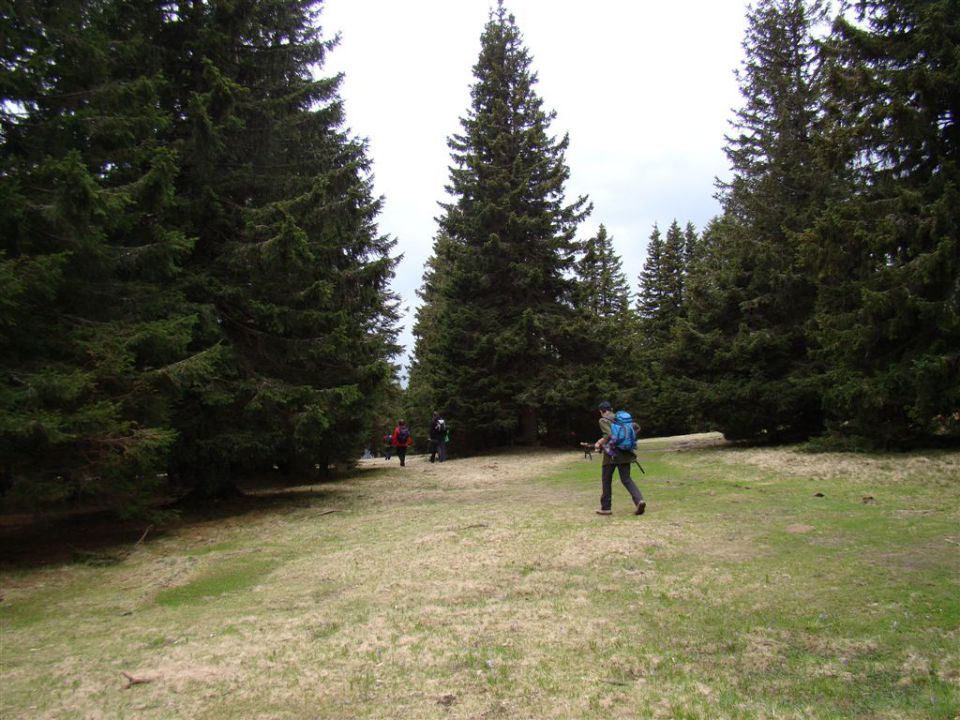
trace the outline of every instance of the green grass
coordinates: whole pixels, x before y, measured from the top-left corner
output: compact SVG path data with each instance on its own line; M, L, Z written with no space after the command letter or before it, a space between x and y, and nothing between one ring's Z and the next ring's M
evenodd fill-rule
M176 608L185 605L204 603L231 593L238 593L252 588L273 569L277 566L277 562L258 558L253 560L245 559L223 563L184 584L164 590L157 595L156 602L164 607Z
M640 457L647 474L633 473L650 506L638 519L618 478L614 482L614 516L598 517L600 463L576 455L506 454L433 466L414 460L403 469L378 463L330 489L301 487L261 512L188 526L142 545L113 566L67 565L0 572L4 598L0 606L0 717L261 718L957 718L960 701L960 453L919 456L813 456L791 450L674 449L672 441L643 442ZM122 671L151 681L125 690Z
M598 594L595 604L612 621L625 608L636 613L647 653L667 661L671 683L683 686L710 678L711 689L700 702L688 690L684 710L673 707L665 716L718 717L956 717L960 709L958 690L959 567L957 514L958 476L921 475L898 483L883 477L865 480L873 495L864 494L864 477L813 478L737 465L737 453L718 451L684 454L664 453L648 445L640 457L647 474L632 473L650 502L650 517L679 529L670 540L606 562L602 575L627 575L616 590ZM599 468L585 463L558 476L555 482L571 489L597 475ZM613 680L624 680L644 671L642 657L614 668ZM887 474L898 469L896 457L885 462ZM630 507L622 491L613 504Z

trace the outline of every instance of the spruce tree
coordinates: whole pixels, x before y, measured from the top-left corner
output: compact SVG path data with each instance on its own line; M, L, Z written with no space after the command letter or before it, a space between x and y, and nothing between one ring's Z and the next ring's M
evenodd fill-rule
M636 404L643 411L635 412L648 432L659 434L675 434L689 431L694 421L689 386L668 355L679 323L686 313L685 296L689 257L697 241L695 228L689 222L683 231L675 219L671 224L664 240L655 224L647 248L647 257L639 278L640 288L638 306L640 319L639 338L634 355L635 362L639 365L639 381Z
M716 421L711 415L713 409L723 403L723 386L717 382L717 363L724 360L729 347L729 339L739 330L741 294L737 289L747 285L737 254L732 246L738 224L728 216L722 215L712 219L692 244L688 244L689 251L684 287L683 316L677 321L671 340L663 347L663 364L680 381L687 406L687 432L717 429Z
M172 134L187 159L179 178L184 222L197 241L189 265L188 296L211 310L195 340L201 347L223 347L222 365L214 384L178 383L177 427L180 431L176 469L179 476L207 494L221 492L235 474L271 468L327 470L329 464L357 458L373 415L373 398L390 386L395 375L396 299L388 288L396 261L389 255L395 241L377 234L376 219L381 203L374 196L365 145L346 132L338 77L324 78L319 72L332 43L322 40L317 2L272 0L258 3L185 4L167 26L165 36L172 49L167 69L184 109Z
M574 281L568 276L574 257L576 227L585 214L586 198L566 203L564 186L569 174L564 157L569 138L555 139L548 132L555 113L546 112L534 89L537 79L515 20L501 2L491 13L481 39L480 57L474 68L471 108L461 122L462 132L449 139L453 163L448 191L451 198L439 219L440 232L450 238L450 257L436 312L437 331L417 362L429 363L437 390L446 400L443 409L452 421L471 424L470 444L481 447L516 441L536 442L541 423L550 424L551 418L543 417L544 397L553 385L569 337Z
M566 421L551 424L550 442L567 444L576 440L594 440L597 432L596 404L599 399L610 398L621 404L630 403L630 390L638 384L630 348L635 345L637 329L636 316L631 306L631 294L622 263L605 226L601 224L596 235L584 241L580 257L575 264L576 281L575 302L576 310L563 366L558 370L554 386L546 397L553 415Z
M577 261L575 267L578 280L576 306L591 317L599 319L619 318L628 312L630 303L630 291L622 266L622 261L613 247L613 238L609 236L606 227L601 224L596 235L586 240L583 245L581 257Z
M355 458L378 395L394 378L395 300L387 287L396 261L388 255L394 241L377 235L366 148L345 132L337 78L313 78L331 44L320 39L315 2L149 4L105 2L27 3L4 7L3 82L0 170L0 336L0 468L11 493L38 503L68 496L94 496L130 513L143 510L165 469L210 495L230 486L233 474L286 465L312 468Z
M432 254L428 259L421 286L416 292L421 304L416 310L413 330L414 344L409 371L409 381L406 393L407 418L416 443L426 439L433 410L447 407L448 398L439 380L437 369L433 364L435 359L439 364L440 360L430 352L430 348L435 347L443 330L437 321L444 296L441 286L449 277L448 269L452 266L453 245L449 237L440 232L435 239Z
M733 123L736 133L727 138L726 151L734 172L731 182L719 185L725 220L713 229L728 236L713 246L730 254L717 290L728 297L717 302L732 315L718 318L714 312L690 318L697 337L705 342L701 352L716 351L705 375L699 377L703 391L702 407L715 426L731 438L772 439L805 438L822 430L822 414L816 384L816 365L810 356L809 326L816 291L804 264L800 238L821 207L820 188L826 183L812 145L820 104L814 30L824 14L817 0L763 0L749 10L743 70L738 75L744 102Z
M817 313L817 336L827 368L823 396L834 433L870 445L900 446L960 435L960 248L960 131L957 120L960 85L960 6L950 0L872 0L855 3L856 16L837 20L829 49L829 105L822 153L832 161L838 179L828 208L809 237L820 284Z
M177 288L194 241L178 227L174 188L180 158L157 138L172 121L172 111L163 103L166 87L154 48L161 12L152 6L117 2L18 3L4 8L3 24L11 30L1 48L4 67L0 163L0 466L8 500L38 507L58 499L96 500L129 515L146 513L176 436L162 372L169 366L194 367L190 343L198 312Z
M644 329L648 342L663 342L668 338L676 321L683 313L683 289L686 271L686 245L690 239L680 228L675 219L668 229L665 239L661 239L659 228L655 225L651 235L643 270L639 278L640 290L638 307L644 322Z
M690 267L700 239L695 227L689 220L684 229L683 236L683 266L688 272ZM686 293L685 287L681 303L685 315L686 309ZM686 277L684 281L684 287L686 284Z

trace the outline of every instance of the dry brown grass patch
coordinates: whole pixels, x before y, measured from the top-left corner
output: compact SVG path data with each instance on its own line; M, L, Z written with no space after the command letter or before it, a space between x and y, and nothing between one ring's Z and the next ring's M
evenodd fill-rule
M895 456L881 457L833 453L809 453L793 448L765 449L730 449L729 461L753 466L777 476L801 476L806 478L835 480L842 477L845 482L855 482L860 484L897 483L912 478L927 476L935 479L960 480L960 456L953 454L926 456Z

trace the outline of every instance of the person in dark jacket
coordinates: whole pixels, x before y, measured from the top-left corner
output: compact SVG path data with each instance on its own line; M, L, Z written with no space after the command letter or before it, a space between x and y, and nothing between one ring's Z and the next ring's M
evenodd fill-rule
M601 515L612 515L612 479L615 468L619 473L620 480L629 493L635 506L635 515L641 515L645 512L646 504L642 494L630 476L631 466L638 459L634 452L617 448L611 445L612 425L616 416L610 403L606 401L600 403L599 408L601 415L599 422L602 436L595 444L595 449L602 452L602 492L600 502L600 509L596 512ZM639 431L639 427L634 423L634 432Z
M444 420L435 410L432 416L429 432L430 463L434 463L437 456L440 462L444 462L446 458L446 424Z

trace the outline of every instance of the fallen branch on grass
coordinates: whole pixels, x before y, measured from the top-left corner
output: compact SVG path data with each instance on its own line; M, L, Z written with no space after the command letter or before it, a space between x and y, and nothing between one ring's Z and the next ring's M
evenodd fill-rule
M135 547L141 545L146 538L149 533L153 528L153 524L147 526L139 540L135 543Z
M122 689L127 689L133 686L133 685L144 684L152 682L152 679L146 678L138 678L131 675L126 672L121 671L121 675L122 675L126 678L128 682Z

